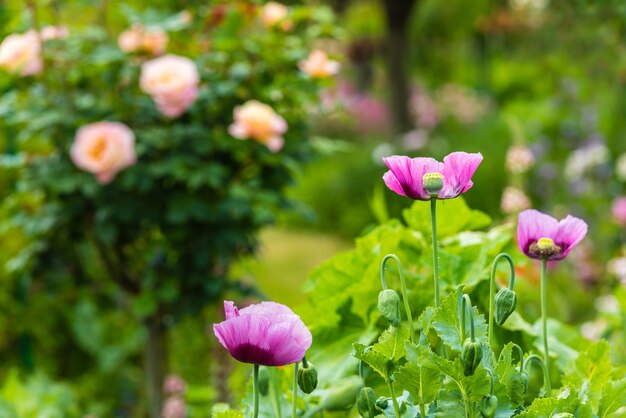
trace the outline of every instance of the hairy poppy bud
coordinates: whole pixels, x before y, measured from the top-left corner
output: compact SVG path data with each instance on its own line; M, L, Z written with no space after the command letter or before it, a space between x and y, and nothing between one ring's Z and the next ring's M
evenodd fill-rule
M298 370L298 386L304 393L309 394L315 390L317 386L318 382L318 376L317 371L315 367L311 362L307 362L307 367L304 367L303 363L300 363L300 366Z
M327 390L321 400L320 405L324 410L331 411L340 411L348 409L352 407L359 392L362 386L362 380L356 376L351 377L340 381Z
M468 338L463 345L461 354L460 358L464 368L464 375L469 376L473 374L480 363L482 359L483 355L483 349L482 345L480 341L475 341L473 342Z
M384 317L395 327L399 326L401 321L400 310L400 299L398 295L394 290L390 289L386 289L379 292L378 302L378 306L379 310Z
M527 373L526 372L522 372L521 375L521 380L524 388L524 392L525 394L528 390L529 382L529 378Z
M494 395L489 395L484 397L481 403L480 408L481 413L484 418L494 418L498 404L498 398Z
M423 185L423 189L432 195L436 196L440 192L443 187L443 175L439 173L425 173L422 179Z
M503 288L498 291L495 297L495 321L499 326L503 325L511 314L515 311L517 304L518 299L516 293L512 290L508 288Z
M386 397L382 396L376 400L376 406L381 410L382 410L386 409L389 403L388 399Z
M259 391L262 396L266 396L269 390L270 373L267 367L261 367L259 371L259 380L258 378L259 386Z
M359 393L357 397L357 401L356 403L359 414L364 418L372 418L381 413L376 409L376 401L375 394L372 388L368 387L363 387Z

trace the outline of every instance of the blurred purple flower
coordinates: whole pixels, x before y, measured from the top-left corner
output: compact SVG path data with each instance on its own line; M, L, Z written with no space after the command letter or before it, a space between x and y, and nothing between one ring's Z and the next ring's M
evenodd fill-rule
M529 209L519 214L518 223L518 243L520 250L529 257L537 259L560 260L566 257L573 247L581 241L585 236L587 232L587 224L581 219L568 215L565 219L558 221L554 218L537 210Z
M299 316L286 306L275 302L265 302L248 306L239 311L232 301L224 301L224 307L226 320L213 326L214 332L219 341L236 360L246 363L269 366L281 366L294 363L301 360L312 343L312 335Z
M615 221L621 225L626 225L626 196L618 198L614 200L612 207L612 214Z
M393 156L382 159L390 170L383 175L384 183L393 191L400 195L419 200L431 200L431 193L424 189L423 179L426 174L439 174L442 178L443 186L437 194L437 199L450 199L456 197L473 187L472 176L482 161L482 154L476 153L455 152L446 156L442 163L432 158L410 158L406 156Z

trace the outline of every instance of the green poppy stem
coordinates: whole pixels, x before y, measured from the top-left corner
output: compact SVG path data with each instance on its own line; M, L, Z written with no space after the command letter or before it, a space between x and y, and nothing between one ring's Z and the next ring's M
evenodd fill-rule
M297 386L298 380L298 362L295 362L294 365L293 391L292 408L292 418L296 418L297 414L297 394L298 384Z
M549 350L548 343L547 320L547 281L546 277L547 263L547 259L543 257L542 261L541 272L541 304L542 324L543 332L544 354L544 360L546 369L547 377L547 381L551 380L550 379L550 373Z
M461 324L460 322L461 330L461 336L462 344L465 339L465 323L466 311L469 318L470 326L470 338L471 342L475 342L475 336L474 321L471 300L468 294L463 294L461 302Z
M495 305L495 290L496 284L495 277L498 263L503 257L508 261L510 268L509 289L513 291L515 280L515 268L514 263L512 259L509 255L505 253L500 253L494 260L492 267L490 281L489 311L488 343L492 347L493 321Z
M435 308L439 307L440 300L439 285L439 275L438 252L437 230L436 217L436 205L437 199L434 197L430 199L431 205L431 217L432 239L433 267L434 291L434 296Z
M536 354L529 355L524 362L522 369L525 371L532 360L539 364L542 370L544 377L544 384L546 388L547 392L547 396L549 397L551 393L551 384L548 372L546 365L542 359Z
M253 367L253 413L252 418L258 418L259 406L259 365L255 364Z
M401 416L400 412L400 408L397 401L395 391L393 386L393 382L391 380L387 379L387 381L392 400L396 417L400 417Z
M409 303L405 278L403 268L399 259L395 254L387 254L383 259L381 263L380 270L380 275L383 289L387 289L387 286L385 272L385 266L388 260L392 259L396 262L401 283L401 288L404 305L410 330L411 342L416 345L415 329L413 325L413 321L410 307Z

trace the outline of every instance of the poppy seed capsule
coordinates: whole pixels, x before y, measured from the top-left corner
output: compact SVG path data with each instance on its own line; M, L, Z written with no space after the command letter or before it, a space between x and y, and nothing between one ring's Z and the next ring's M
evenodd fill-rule
M309 394L313 392L316 388L318 383L318 376L317 371L315 367L311 362L307 362L307 367L304 367L303 363L300 363L300 366L298 370L298 386L304 393Z
M498 398L494 395L489 395L484 397L481 403L480 410L481 408L481 413L484 418L494 418L498 404Z
M372 388L368 387L363 387L359 393L357 397L357 401L356 403L358 411L361 417L366 418L372 418L381 413L376 409L376 401L375 394Z
M443 187L443 175L439 173L425 173L422 179L423 185L423 189L428 192L432 195L436 195L440 192Z
M518 299L516 293L512 290L508 288L503 288L498 291L495 297L495 322L501 327L515 310L517 305Z
M464 343L462 349L460 358L464 368L464 375L467 376L473 375L473 374L480 363L481 363L483 355L483 349L482 345L480 341L476 341L472 342L469 338Z
M384 317L395 327L399 326L401 321L400 312L400 299L398 295L394 290L390 289L386 289L379 292L378 303L378 308L382 315Z

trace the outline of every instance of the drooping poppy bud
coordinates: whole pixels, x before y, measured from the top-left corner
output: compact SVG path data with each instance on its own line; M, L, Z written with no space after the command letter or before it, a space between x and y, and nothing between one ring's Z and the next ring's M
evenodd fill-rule
M388 399L386 397L382 396L376 400L376 406L381 410L382 410L386 409L389 403Z
M394 327L398 327L401 323L400 308L400 299L398 294L392 289L386 289L379 292L378 303L378 308L381 313Z
M375 394L372 388L368 387L363 387L359 393L357 397L357 401L356 403L359 414L364 418L372 418L381 413L376 409L376 401Z
M484 418L494 418L498 404L498 398L494 395L488 395L482 399L481 403L480 408L481 413Z
M306 368L301 362L298 371L298 386L304 393L309 394L313 392L316 388L318 383L318 375L317 371L315 367L311 362L307 362Z
M495 297L495 321L500 327L504 324L508 318L515 310L517 305L518 299L516 293L512 290L508 288L503 288L498 291Z
M464 368L464 375L469 376L473 374L480 363L482 359L483 355L483 349L481 341L476 341L472 342L469 338L463 344L461 355L460 358Z

